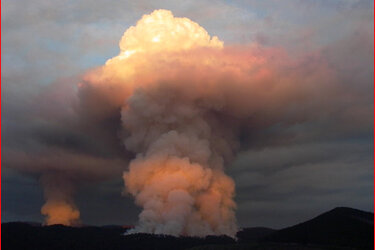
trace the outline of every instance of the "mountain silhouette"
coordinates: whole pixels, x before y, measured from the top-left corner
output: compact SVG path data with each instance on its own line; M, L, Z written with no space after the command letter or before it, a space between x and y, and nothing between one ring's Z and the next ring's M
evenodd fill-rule
M282 249L289 250L311 250L328 249L332 250L345 249L373 249L374 236L373 223L373 213L350 208L339 207L300 224L279 230L259 227L255 228L245 228L238 232L236 240L226 236L186 237L182 236L178 237L165 235L143 234L137 234L123 235L130 227L112 225L100 227L91 226L71 227L61 225L43 226L37 223L29 223L16 222L2 223L2 249L7 250L67 250L128 250L156 250L160 249L167 250L204 250L219 249L232 250L236 249L278 250Z
M273 242L283 242L305 244L334 245L332 246L349 246L373 249L374 238L374 214L351 208L343 207L338 207L312 219L294 226L289 227L272 233L264 238L264 241Z

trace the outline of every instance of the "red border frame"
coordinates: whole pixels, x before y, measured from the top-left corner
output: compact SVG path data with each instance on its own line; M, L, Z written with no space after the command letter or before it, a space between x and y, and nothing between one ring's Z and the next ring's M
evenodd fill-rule
M1 184L1 179L0 182L0 217L1 215ZM0 177L1 175L1 143L0 145ZM0 88L0 118L1 116L1 86ZM0 119L0 143L1 141L1 117ZM1 59L0 61L0 73L2 77L1 70ZM0 243L1 241L1 225L0 227ZM0 42L1 40L1 27L0 29ZM1 12L1 0L0 2L0 14ZM1 17L0 19L0 28L1 26ZM1 53L1 45L0 47L0 55ZM1 77L0 79L0 87L1 85ZM0 248L1 250L1 245ZM1 218L0 220L1 222Z

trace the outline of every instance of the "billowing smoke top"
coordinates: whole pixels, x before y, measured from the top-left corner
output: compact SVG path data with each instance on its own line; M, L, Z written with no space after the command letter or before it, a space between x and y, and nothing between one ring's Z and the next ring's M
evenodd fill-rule
M121 52L120 53L119 58L126 58L135 53L140 52L174 51L190 49L198 47L209 47L222 48L224 43L215 36L211 38L205 29L200 26L196 23L187 18L178 18L174 17L171 11L165 10L156 10L149 15L145 15L138 21L136 26L130 27L124 34L119 44Z

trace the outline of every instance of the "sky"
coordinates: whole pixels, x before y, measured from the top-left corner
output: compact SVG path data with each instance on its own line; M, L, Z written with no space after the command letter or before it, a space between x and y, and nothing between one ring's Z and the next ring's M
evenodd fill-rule
M277 49L300 62L304 74L324 66L329 68L343 92L319 89L322 94L329 93L327 102L315 111L335 110L321 118L297 122L282 128L279 123L262 132L278 139L268 140L264 135L242 134L240 139L242 147L224 171L233 178L236 186L237 220L241 227L261 226L280 228L292 225L339 206L346 206L369 211L373 210L373 73L374 68L373 53L373 1L349 0L314 1L310 0L224 1L127 1L109 0L48 1L4 0L1 7L2 29L2 144L3 148L2 183L2 221L43 221L40 209L44 202L42 185L47 185L41 179L41 172L51 164L57 165L59 169L79 167L95 169L93 176L77 177L79 184L74 187L74 200L80 211L82 223L92 225L135 224L141 209L135 205L132 196L123 193L124 186L121 171L128 163L129 152L124 153L116 140L117 131L109 132L113 122L82 128L66 117L75 112L74 108L65 105L71 98L72 88L87 71L104 64L119 53L119 41L125 31L144 15L156 9L170 9L176 17L187 17L206 29L211 36L216 36L227 46L239 47L257 44L265 48ZM339 108L331 108L340 102Z

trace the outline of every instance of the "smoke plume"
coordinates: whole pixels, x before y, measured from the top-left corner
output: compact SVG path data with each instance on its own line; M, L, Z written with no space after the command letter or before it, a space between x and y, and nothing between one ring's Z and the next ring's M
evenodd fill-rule
M148 15L143 16L134 27L130 27L124 34L120 42L120 54L106 62L104 66L87 73L80 85L81 105L91 107L96 116L101 117L111 113L121 112L121 137L126 149L135 154L123 176L126 192L134 196L136 204L142 207L138 226L132 231L178 235L194 235L223 234L234 236L237 230L235 215L235 185L232 179L224 173L224 167L230 163L241 144L245 147L256 142L264 134L272 138L274 144L285 139L282 129L312 119L322 119L340 107L340 96L335 99L336 105L330 105L330 96L341 95L333 73L319 55L312 55L307 59L291 60L282 49L265 48L255 45L228 48L216 37L210 37L206 31L196 23L186 18L177 18L168 10L157 10Z
M72 198L74 190L73 188L73 184L69 183L69 179L62 174L56 175L49 175L47 174L42 176L40 180L42 185L44 189L44 194L46 201L41 210L41 213L46 216L46 221L44 222L48 225L57 224L70 225L74 225L79 223L80 213L73 202Z
M77 139L77 131L83 130L84 123L92 120L84 118L79 119L75 118L78 124L69 128L67 117L64 117L64 132L55 129L51 134L45 130L49 127L44 127L43 133L36 137L43 143L37 144L31 152L23 152L10 150L6 150L6 156L3 164L9 165L24 174L31 176L39 180L39 182L44 192L45 204L41 207L41 212L45 217L45 225L60 224L73 226L80 224L80 211L74 200L74 196L81 185L93 184L120 176L127 165L126 159L117 157L116 153L111 151L111 143L105 142L113 136L103 136L100 131L103 127L96 125L92 131L86 128ZM94 138L101 141L101 146L105 146L109 153L99 151L95 148L95 144L90 144L85 137L90 138ZM58 147L59 140L65 141L62 146ZM106 128L112 128L108 124ZM54 141L47 143L45 142L50 140ZM70 139L75 143L69 142ZM45 144L46 146L39 146Z

